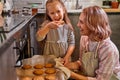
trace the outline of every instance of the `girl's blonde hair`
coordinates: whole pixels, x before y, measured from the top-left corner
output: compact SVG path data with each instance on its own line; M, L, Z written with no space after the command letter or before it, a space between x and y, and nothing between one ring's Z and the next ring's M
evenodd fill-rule
M92 7L88 7L84 9L83 8L83 13L85 16L85 17L84 21L86 25L90 32L90 36L89 34L90 39L97 41L100 41L105 39L109 37L110 36L112 31L111 30L109 23L108 17L106 13L103 9L98 6L90 6Z
M45 20L50 20L51 22L51 19L47 13L48 13L47 5L50 3L54 3L52 2L57 1L61 4L61 7L62 5L64 12L65 10L64 17L63 19L66 24L69 24L69 26L73 31L73 28L69 18L68 15L66 8L63 2L61 1L63 0L47 0L46 5L46 11L45 16Z

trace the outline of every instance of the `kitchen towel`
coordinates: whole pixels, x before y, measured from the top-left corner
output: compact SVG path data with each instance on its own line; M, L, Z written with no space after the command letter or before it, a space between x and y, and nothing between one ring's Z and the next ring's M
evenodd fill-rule
M61 62L61 58L55 58L56 65L54 66L57 68L61 70L64 74L64 79L67 80L70 78L70 70L68 68L64 67L64 66Z

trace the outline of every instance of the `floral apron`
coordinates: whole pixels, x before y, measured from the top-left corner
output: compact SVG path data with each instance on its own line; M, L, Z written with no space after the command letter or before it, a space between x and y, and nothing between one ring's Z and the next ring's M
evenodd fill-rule
M84 52L86 51L83 52L81 62L82 60L82 64L81 69L82 67L81 71L82 69L82 74L86 76L93 77L95 77L96 76L95 71L99 66L97 65L99 65L97 52L100 44L100 42L98 42L95 52ZM110 80L118 80L120 79L117 79L115 75L113 73L113 75Z

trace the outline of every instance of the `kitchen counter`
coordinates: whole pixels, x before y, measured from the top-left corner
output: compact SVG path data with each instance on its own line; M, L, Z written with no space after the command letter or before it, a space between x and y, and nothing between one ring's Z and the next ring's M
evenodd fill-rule
M107 12L116 13L120 13L120 9L104 9L106 13Z
M105 9L104 8L105 12L110 13L120 13L120 9L114 9L110 8L112 9ZM78 13L82 12L82 9L79 9L75 10L67 10L68 13ZM38 13L45 13L45 9L38 9Z
M1 31L0 29L0 35L4 35L4 37L1 37L0 42L0 48L1 54L5 48L6 50L6 46L7 48L9 44L10 45L16 38L16 35L15 34L21 30L34 16L28 15L29 16L24 16L20 14L11 14L8 16L9 15L5 16L4 17L4 22L3 27L0 27Z
M27 51L26 47L23 53L22 51L21 53L22 48L23 44L27 43L24 38L29 41L25 34L27 34L29 37L29 27L28 29L29 25L27 24L30 24L35 16L28 15L24 16L20 14L10 14L9 16L7 15L3 17L4 23L0 28L0 64L1 62L0 69L0 76L1 80L17 80L16 71L15 73L15 68L17 61L17 60L22 59L24 59L19 57L21 54L23 58L23 54L25 55L26 53L30 53L28 52L25 53L26 50ZM22 46L19 47L18 45L17 47L17 43L18 41L21 46L22 43ZM16 49L19 48L18 50ZM15 47L17 48L14 48ZM20 63L19 64L20 66Z

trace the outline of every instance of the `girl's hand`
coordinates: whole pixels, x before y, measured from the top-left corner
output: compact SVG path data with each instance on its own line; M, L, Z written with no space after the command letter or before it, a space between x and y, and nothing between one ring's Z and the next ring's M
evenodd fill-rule
M60 27L60 25L61 25L65 22L63 21L51 21L53 22L49 22L46 26L48 26L48 28L53 29L58 29L56 28Z
M63 65L67 65L65 64L69 63L69 58L64 58L62 59Z

